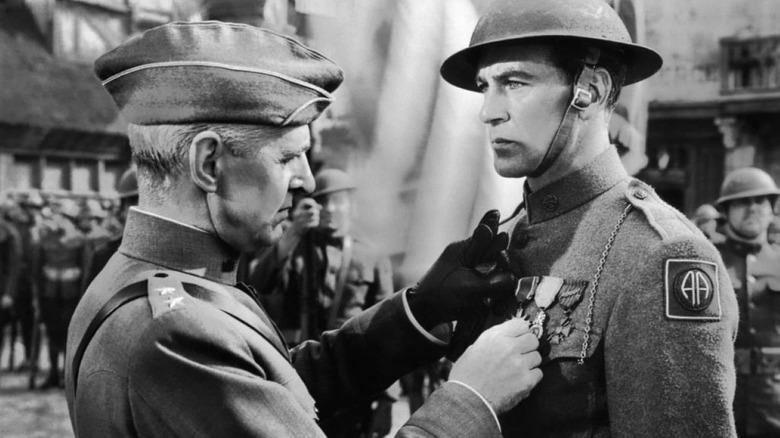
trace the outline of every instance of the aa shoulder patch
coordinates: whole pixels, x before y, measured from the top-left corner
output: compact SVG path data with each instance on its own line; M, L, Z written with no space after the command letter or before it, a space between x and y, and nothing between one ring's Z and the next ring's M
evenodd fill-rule
M668 259L665 265L665 294L666 318L674 320L709 321L717 321L721 319L722 313L719 288L717 267L715 263L699 260L677 259Z

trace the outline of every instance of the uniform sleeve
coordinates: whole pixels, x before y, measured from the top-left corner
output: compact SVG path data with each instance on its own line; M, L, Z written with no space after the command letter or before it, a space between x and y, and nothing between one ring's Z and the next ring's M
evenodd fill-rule
M403 306L403 293L399 292L347 321L340 329L324 332L320 342L306 342L292 350L293 364L315 400L319 409L326 416L346 404L352 404L368 400L375 394L386 389L401 376L421 366L439 359L445 353L445 347L432 342L411 323Z
M267 358L255 356L247 342L247 338L234 327L206 314L182 315L178 311L164 315L140 338L128 380L128 391L134 423L140 437L277 437L281 438L324 437L313 417L286 387L269 378L262 364Z
M495 419L485 404L481 401L477 395L464 387L453 383L445 383L442 387L433 393L423 406L418 409L396 435L397 438L409 438L438 437L447 438L498 437L502 436Z
M733 341L736 333L738 317L736 298L720 258L714 248L701 237L689 236L681 238L666 239L643 258L639 254L632 271L619 274L624 281L621 285L613 283L611 287L620 287L621 291L610 314L605 339L605 373L612 435L616 437L687 437L691 436L728 437L735 436L732 408L735 380ZM667 316L666 299L674 299L667 290L665 268L667 260L714 262L717 272L717 294L712 298L718 300L720 318L716 320L696 319L674 319Z

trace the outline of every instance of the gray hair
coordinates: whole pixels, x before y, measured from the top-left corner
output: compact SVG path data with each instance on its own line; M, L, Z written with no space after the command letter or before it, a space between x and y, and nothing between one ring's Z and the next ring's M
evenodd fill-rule
M261 125L230 124L142 125L128 124L128 133L133 159L137 165L139 192L146 194L146 198L153 202L163 201L162 192L181 176L186 167L190 145L195 137L200 133L209 130L213 131L219 135L227 149L235 156L244 157L258 153L264 144L279 135L279 128Z

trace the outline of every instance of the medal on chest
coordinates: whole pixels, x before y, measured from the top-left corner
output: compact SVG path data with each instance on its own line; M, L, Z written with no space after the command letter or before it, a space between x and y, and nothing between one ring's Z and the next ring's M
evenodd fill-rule
M550 343L557 344L571 333L571 312L582 299L587 282L566 280L560 278L548 276L522 277L519 282L516 294L518 302L520 305L516 316L528 319L530 323L530 331L540 339L544 335L549 318L548 313L549 309L557 303L562 309L564 314L559 323L546 338Z

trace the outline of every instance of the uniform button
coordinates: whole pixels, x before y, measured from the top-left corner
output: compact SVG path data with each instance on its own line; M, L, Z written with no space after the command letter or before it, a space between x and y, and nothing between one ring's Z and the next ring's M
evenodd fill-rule
M642 189L636 189L634 192L634 196L639 199L642 200L646 198L647 198L648 194L646 190Z
M750 275L751 276L747 276L747 282L750 284L752 284L756 282L756 278L754 276Z
M756 333L756 329L752 327L749 330L749 331L751 334L755 334Z
M543 208L550 212L554 211L558 208L559 202L558 197L552 194L549 194L544 197L541 202Z
M756 306L756 304L752 302L750 302L749 303L748 302L749 308L754 309Z

